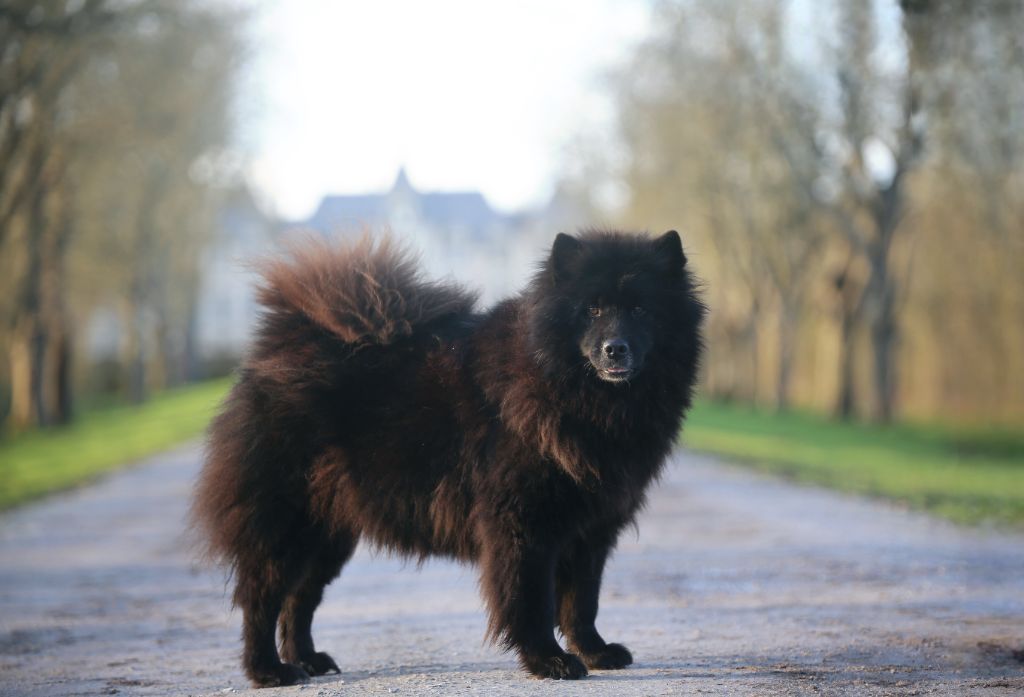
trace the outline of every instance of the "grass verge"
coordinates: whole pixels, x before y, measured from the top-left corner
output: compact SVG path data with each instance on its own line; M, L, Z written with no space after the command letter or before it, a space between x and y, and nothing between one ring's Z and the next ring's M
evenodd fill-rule
M736 406L702 402L693 409L683 433L682 443L693 450L722 455L767 472L846 491L893 499L961 523L1024 527L1024 433L908 425L880 426L834 422L822 417L801 413L769 413Z
M229 386L228 380L218 380L167 391L138 407L120 406L100 409L83 413L72 425L57 429L35 431L0 441L0 511L51 492L84 483L103 473L113 470L196 437L204 430Z
M768 413L737 406L700 402L690 413L682 442L691 449L721 455L767 472L847 491L893 499L962 523L990 523L1024 528L1024 433L1018 433L904 425L885 427L835 422L805 413ZM34 432L0 441L0 511L48 493L74 486L200 435L229 386L229 380L218 380L167 392L138 407L118 406L87 412L68 428Z

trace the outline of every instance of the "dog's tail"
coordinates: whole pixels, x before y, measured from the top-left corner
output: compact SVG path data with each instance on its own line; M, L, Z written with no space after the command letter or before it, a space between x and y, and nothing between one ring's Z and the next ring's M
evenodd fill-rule
M462 320L473 311L475 296L453 283L431 282L421 277L414 255L390 238L366 236L352 243L306 237L288 243L285 254L255 264L264 279L258 287L258 298L265 310L236 383L209 430L204 468L197 484L191 520L199 550L207 558L227 561L234 567L257 556L294 522L295 510L279 503L305 486L302 468L286 466L302 458L302 433L318 416L316 399L309 394L325 387L338 388L352 375L388 369L390 351L408 339L415 340Z
M386 345L413 334L416 328L445 316L470 314L473 310L477 295L454 283L428 281L422 277L414 254L389 236L374 237L366 234L355 242L331 241L314 237L304 237L287 245L285 255L263 261L258 267L264 282L258 287L258 301L266 308L265 325L274 325L276 320L295 319L300 316L350 345L370 344ZM276 334L271 326L264 327Z

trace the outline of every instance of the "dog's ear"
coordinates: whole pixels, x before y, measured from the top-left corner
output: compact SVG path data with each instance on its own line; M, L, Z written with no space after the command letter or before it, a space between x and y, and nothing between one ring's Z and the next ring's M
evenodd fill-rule
M556 284L566 279L570 274L571 266L582 250L582 244L576 237L563 233L558 233L552 246L549 264L552 279Z
M675 271L683 269L687 263L687 259L683 251L681 239L678 232L674 230L670 230L654 240L654 244L656 249L663 259L669 263L671 269Z

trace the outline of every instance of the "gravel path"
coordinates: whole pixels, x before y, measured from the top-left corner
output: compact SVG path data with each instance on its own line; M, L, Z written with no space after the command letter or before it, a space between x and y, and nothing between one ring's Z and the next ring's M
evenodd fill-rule
M599 625L607 638L624 642L632 649L638 664L624 671L595 673L577 684L532 680L516 670L513 658L481 643L485 624L472 570L447 563L410 564L361 550L329 590L314 631L319 646L333 654L345 672L303 686L250 692L238 666L240 613L230 611L223 574L194 566L181 529L189 490L199 464L195 447L160 456L103 482L0 517L0 695L194 694L327 695L398 694L568 695L757 694L897 694L1004 695L1024 693L1024 537L966 530L886 505L768 479L691 453L677 455L639 524L639 534L626 534L608 570Z

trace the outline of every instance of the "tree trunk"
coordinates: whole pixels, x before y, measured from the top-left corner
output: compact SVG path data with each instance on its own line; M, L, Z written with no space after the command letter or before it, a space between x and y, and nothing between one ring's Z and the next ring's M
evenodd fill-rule
M856 329L860 321L864 303L864 293L850 279L850 269L853 259L852 255L847 261L844 267L834 278L834 283L837 294L837 299L839 334L839 384L834 411L836 418L847 421L852 419L855 415L857 400L855 377L855 357Z
M895 281L890 273L888 259L888 249L876 251L870 255L872 276L867 288L870 312L869 316L873 363L873 382L875 397L873 419L881 424L890 423L894 415L894 403L896 388L895 348L897 340L897 327L895 315Z
M184 328L185 334L183 342L182 371L183 382L187 382L197 380L203 377L199 360L196 333L197 335L198 310L196 301L192 300L189 305L187 321Z
M124 348L123 361L126 395L129 403L140 404L146 399L146 360L144 322L144 314L140 296L140 291L133 282L125 307L124 316Z
M759 312L755 305L748 322L746 333L750 347L750 374L748 400L750 404L756 405L758 400L759 388L760 344L760 337L758 323Z
M12 418L16 428L44 427L66 422L71 416L71 329L64 303L66 278L65 257L72 224L68 200L62 186L66 160L40 136L30 154L27 172L23 174L31 183L25 208L20 216L25 225L25 265L16 304L12 353Z
M34 422L34 406L32 402L31 381L31 363L29 347L24 328L16 327L12 337L10 352L11 398L11 422L15 430L23 430L32 426Z
M852 323L844 320L841 324L840 351L839 366L840 370L838 395L834 412L837 418L848 421L854 417L855 413L856 397L854 375L854 355Z
M904 208L904 184L909 164L899 164L888 186L880 190L878 199L872 210L876 232L875 242L868 246L867 252L870 274L866 290L870 309L869 320L873 356L875 397L874 420L880 423L889 423L893 420L897 375L895 356L898 329L896 315L897 280L893 274L891 261L892 247ZM905 117L908 124L914 111L910 97ZM915 153L919 145L908 143L903 147ZM907 156L912 160L917 154Z
M64 332L56 345L54 370L55 390L54 416L55 423L63 425L70 423L74 417L72 372L73 364L73 343L69 332Z
M52 358L48 363L49 378L52 386L51 406L53 421L58 424L68 424L73 417L73 325L68 314L66 287L68 274L66 266L68 245L73 231L71 195L67 183L62 188L55 203L59 207L54 216L53 241L46 277L53 339L51 343Z
M884 424L891 423L893 419L897 376L894 364L896 339L896 328L890 312L886 312L887 317L880 318L872 328L872 340L874 361L875 389L877 397L875 420Z
M170 174L160 162L151 162L147 172L144 187L141 193L135 221L136 230L133 253L133 271L129 286L127 316L128 320L125 365L127 376L128 399L135 404L143 402L147 396L149 359L146 343L150 336L147 320L153 293L153 280L150 276L151 266L158 251L154 248L154 241L157 210Z
M28 401L27 405L19 407L17 411L28 415L29 420L24 426L47 426L51 422L45 391L45 367L49 337L43 315L44 290L43 286L45 246L45 223L44 208L45 190L41 185L33 192L26 223L27 262L22 284L22 295L21 302L23 338L26 348L27 391L22 394Z
M795 343L796 312L789 302L783 302L780 307L778 333L779 331L779 349L776 384L775 407L777 411L784 411L790 407L790 400L791 382Z

